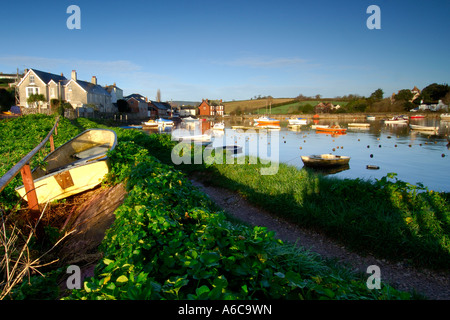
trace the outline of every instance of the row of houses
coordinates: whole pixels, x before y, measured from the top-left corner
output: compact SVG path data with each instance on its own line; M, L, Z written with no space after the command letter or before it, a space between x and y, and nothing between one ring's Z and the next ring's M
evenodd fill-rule
M120 111L118 102L123 99L127 102L129 112L143 118L148 117L168 117L176 115L183 116L224 116L224 107L222 101L210 101L207 99L203 99L200 105L192 106L179 106L175 103L156 101L150 100L142 95L137 93L126 96L123 95L123 90L114 83L113 85L102 86L98 84L96 76L92 76L91 81L86 81L78 79L76 70L72 70L69 80L61 73L59 75L34 69L27 69L15 83L16 87L16 104L23 108L31 108L36 106L28 102L28 98L33 94L42 94L45 101L39 102L39 108L46 109L50 108L54 99L69 102L75 110L82 112L91 112L94 110L105 113L116 113ZM13 76L18 77L18 74Z
M16 84L17 99L16 103L23 108L30 108L35 106L28 102L28 98L33 94L42 94L45 101L40 101L39 108L47 109L51 107L51 101L55 99L65 101L71 104L73 108L83 112L91 112L95 110L106 113L119 113L118 100L125 100L129 107L130 112L142 117L159 116L166 116L170 115L171 105L168 103L153 101L139 94L123 95L123 90L114 83L113 85L102 86L98 84L96 75L92 77L90 82L78 79L76 70L72 70L70 79L67 79L62 73L58 75L34 69L25 70L23 77Z

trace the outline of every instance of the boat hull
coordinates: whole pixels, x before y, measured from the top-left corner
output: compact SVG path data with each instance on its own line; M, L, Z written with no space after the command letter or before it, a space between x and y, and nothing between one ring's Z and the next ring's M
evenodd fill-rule
M96 161L68 170L62 170L35 180L34 179L34 184L36 191L37 198L39 203L44 203L68 197L94 188L100 184L109 171L108 160L102 160L100 161ZM28 201L24 186L15 189L24 200Z
M310 167L320 168L325 167L332 167L343 166L348 165L350 158L351 157L334 155L327 154L322 155L300 156L305 166Z
M347 129L343 128L324 127L316 127L316 131L318 132L322 132L333 133L342 134L346 133Z
M422 126L418 125L413 125L411 124L409 125L412 130L427 131L438 131L439 129L439 127Z
M288 123L291 125L306 125L307 123L307 119L299 118L295 119L288 119Z
M117 137L114 131L103 129L90 129L70 140L49 154L44 159L45 166L35 168L32 172L32 176L34 183L39 204L40 203L60 199L91 189L100 184L104 177L109 171L107 152L115 148L117 141ZM19 186L16 190L22 198L28 201L25 192L24 186Z

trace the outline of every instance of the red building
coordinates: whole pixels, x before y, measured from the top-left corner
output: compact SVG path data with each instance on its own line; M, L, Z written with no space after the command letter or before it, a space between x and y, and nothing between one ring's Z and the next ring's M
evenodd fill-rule
M224 114L224 107L221 99L219 103L218 103L214 101L210 102L208 99L203 99L201 104L199 105L198 110L199 110L198 115L201 116L223 116Z

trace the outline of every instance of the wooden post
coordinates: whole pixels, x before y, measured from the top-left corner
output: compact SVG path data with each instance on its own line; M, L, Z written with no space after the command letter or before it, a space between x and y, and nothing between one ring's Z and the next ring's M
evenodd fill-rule
M30 210L33 211L39 211L39 206L38 201L32 176L30 167L28 163L21 169L21 172L22 178L26 192L28 205Z
M53 152L55 150L53 136L52 134L49 139L50 140L50 144L51 152Z

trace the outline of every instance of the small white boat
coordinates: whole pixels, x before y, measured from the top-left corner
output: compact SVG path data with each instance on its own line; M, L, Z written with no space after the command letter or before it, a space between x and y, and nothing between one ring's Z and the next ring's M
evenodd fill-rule
M348 123L348 127L360 127L365 128L370 127L370 124L368 123Z
M368 121L372 121L376 120L376 117L374 116L367 115L366 118Z
M388 119L384 120L384 123L387 124L407 124L407 122L409 121L401 116L399 117L393 117L390 119Z
M224 130L225 127L223 122L218 122L220 123L215 123L213 127L213 130Z
M311 125L312 130L313 129L328 128L331 126L327 125Z
M306 125L307 123L307 119L305 118L290 118L289 120L288 118L289 125Z
M439 127L435 126L426 126L416 125L410 124L409 126L412 130L425 131L438 131L439 129Z
M442 120L450 120L450 113L444 113L446 114L441 114L440 117Z
M301 158L305 166L310 167L331 167L348 165L350 158L351 157L346 156L342 156L330 154L323 154L319 155L301 156Z
M145 122L142 122L142 126L143 125L147 127L158 127L159 123L154 120L149 120Z
M199 121L199 119L191 117L192 116L188 116L190 117L182 118L182 121L189 122Z
M173 126L174 124L175 123L171 120L162 118L160 118L156 120L156 123L159 125L169 126Z

